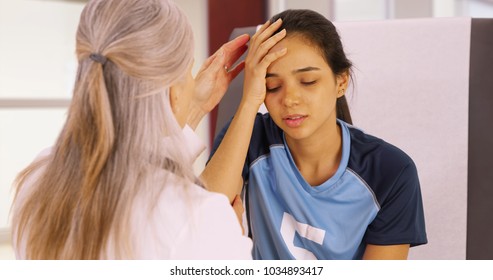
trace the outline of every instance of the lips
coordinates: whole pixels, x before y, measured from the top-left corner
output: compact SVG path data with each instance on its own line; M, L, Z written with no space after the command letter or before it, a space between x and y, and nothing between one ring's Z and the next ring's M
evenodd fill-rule
M304 121L305 121L307 117L306 115L292 114L294 115L289 115L282 118L283 122L289 127L291 128L295 128L301 126Z

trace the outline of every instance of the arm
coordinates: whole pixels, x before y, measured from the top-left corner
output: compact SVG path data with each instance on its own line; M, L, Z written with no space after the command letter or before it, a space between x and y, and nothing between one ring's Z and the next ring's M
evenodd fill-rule
M211 191L224 193L231 203L236 195L240 193L243 182L241 176L253 129L256 114L260 106L264 101L266 92L265 85L265 78L268 66L274 61L286 53L286 49L268 53L272 47L280 41L286 35L285 31L272 35L281 25L281 20L271 24L268 22L263 25L251 39L249 52L245 60L245 78L243 92L243 96L237 111L220 145L201 175L202 180Z
M226 195L231 203L236 195L240 193L243 183L242 172L252 133L255 117L258 110L257 106L246 104L241 102L235 115L220 145L208 163L200 176L202 181L209 190L222 193Z
M408 256L409 248L409 244L389 245L379 245L367 244L363 257L364 260L406 260Z

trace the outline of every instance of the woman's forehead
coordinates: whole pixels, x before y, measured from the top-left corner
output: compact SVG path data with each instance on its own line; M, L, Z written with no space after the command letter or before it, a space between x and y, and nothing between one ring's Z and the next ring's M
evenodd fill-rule
M271 49L270 52L274 52L282 49L287 47L287 53L282 57L273 62L269 68L279 68L275 66L283 68L290 68L283 70L288 70L292 68L302 68L310 66L328 66L322 54L318 48L312 43L308 43L306 39L299 36L288 36L282 40Z

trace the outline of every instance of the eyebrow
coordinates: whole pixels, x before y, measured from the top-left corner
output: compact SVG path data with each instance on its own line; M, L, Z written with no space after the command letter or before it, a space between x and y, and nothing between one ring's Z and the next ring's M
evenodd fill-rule
M319 68L310 66L308 67L297 69L292 71L292 74L296 74L304 72L313 71L317 71L322 69ZM280 75L273 73L267 73L266 76L266 78L273 77L277 77Z

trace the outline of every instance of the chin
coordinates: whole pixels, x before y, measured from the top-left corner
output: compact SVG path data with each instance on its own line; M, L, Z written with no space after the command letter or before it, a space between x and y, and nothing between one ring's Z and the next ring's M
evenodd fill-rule
M284 133L286 138L289 138L295 140L301 140L306 138L309 136L307 132L300 128L293 129L291 128L285 129L283 128Z

